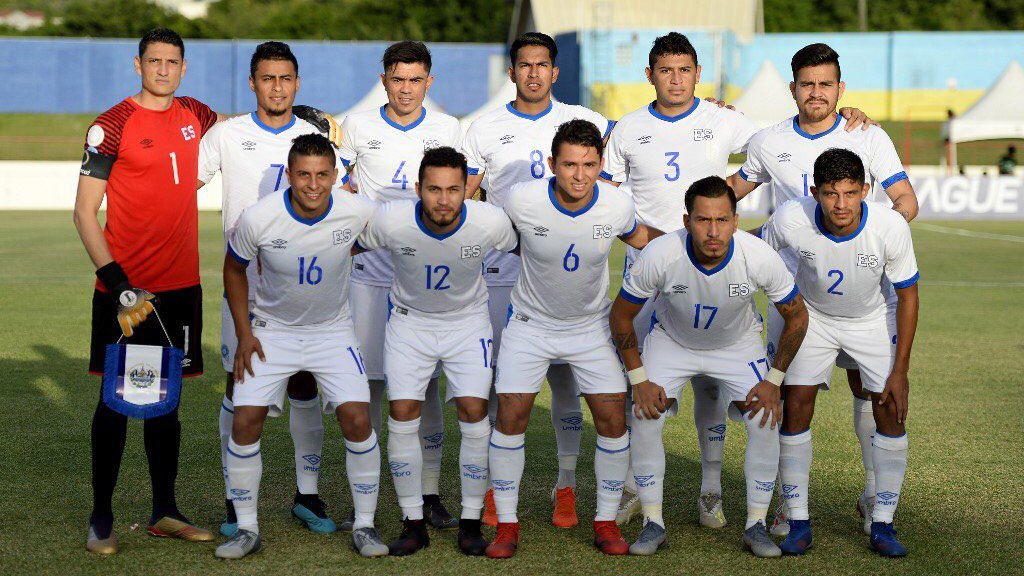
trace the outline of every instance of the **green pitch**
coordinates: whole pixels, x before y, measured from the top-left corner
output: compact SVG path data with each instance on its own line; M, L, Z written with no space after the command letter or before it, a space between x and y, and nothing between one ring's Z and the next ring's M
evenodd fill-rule
M910 416L911 462L896 522L911 557L889 562L870 553L853 506L862 487L862 469L851 421L851 398L842 374L835 375L832 392L821 396L814 425L815 451L811 487L816 546L806 557L759 561L741 550L740 537L745 516L742 465L745 432L740 424L729 422L723 478L728 527L720 532L697 528L695 504L701 471L689 402L666 427L668 462L665 510L671 546L653 558L605 558L592 547L594 429L587 423L578 471L580 527L563 531L551 527L549 494L557 472L547 392L538 401L529 433L526 477L521 504L524 540L515 560L502 562L464 558L457 552L453 533L432 533L432 546L409 559L362 560L350 550L347 535L317 536L299 527L288 515L294 488L293 454L285 417L269 422L263 442L265 471L260 500L264 552L236 563L214 559L212 545L155 539L144 534L151 499L140 424L133 421L114 504L122 553L111 558L89 556L84 547L90 504L90 421L98 396L99 379L85 375L93 273L67 212L5 212L0 215L0 421L4 430L0 440L0 574L52 573L267 574L639 574L1020 574L1024 481L1022 474L1024 422L1020 412L1024 274L1024 223L926 223L913 226L921 271L921 321L914 349ZM205 284L204 377L187 381L182 405L183 439L178 489L180 508L197 523L217 530L224 509L217 426L224 377L218 360L222 246L219 214L205 213L200 216L202 274ZM321 493L337 521L348 508L347 484L343 480L343 445L337 426L327 418ZM459 437L453 409L447 409L443 493L451 510L458 510L457 445ZM398 514L391 481L383 477L377 524L386 542L398 535ZM622 259L621 247L611 258L612 292L617 291ZM623 532L631 541L641 528L636 521Z

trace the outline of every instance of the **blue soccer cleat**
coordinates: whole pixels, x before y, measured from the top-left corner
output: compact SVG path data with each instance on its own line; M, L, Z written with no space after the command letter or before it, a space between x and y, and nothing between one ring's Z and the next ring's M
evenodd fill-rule
M301 495L302 502L300 503L300 495L297 494L295 502L292 509L292 515L302 524L314 533L325 534L330 534L336 531L337 527L331 518L327 515L324 504L317 495L309 496Z
M812 547L812 532L810 520L799 520L789 519L789 532L786 538L779 546L784 555L802 555Z
M894 558L903 557L908 554L908 550L900 543L896 537L897 533L892 523L876 522L872 522L871 527L870 548L882 556Z

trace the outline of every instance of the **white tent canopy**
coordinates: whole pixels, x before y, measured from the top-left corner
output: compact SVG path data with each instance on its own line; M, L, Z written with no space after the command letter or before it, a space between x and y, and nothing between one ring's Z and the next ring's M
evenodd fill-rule
M796 115L797 109L787 82L772 63L766 59L740 96L732 103L737 110L741 112L761 127L765 127L778 123L786 118Z
M465 135L473 121L491 110L504 106L515 99L517 93L515 84L510 81L506 81L496 93L485 103L477 109L460 119L461 126L463 135Z
M944 132L952 144L968 141L1009 138L1024 138L1024 108L1021 104L1021 100L1024 95L1024 70L1017 61L1011 61L988 91L964 113L944 125Z
M348 115L356 112L360 112L379 108L388 103L388 97L383 85L378 79L362 99L345 111L335 115L335 119L337 123L341 124ZM443 111L443 109L435 103L427 96L423 103L425 109L433 111Z

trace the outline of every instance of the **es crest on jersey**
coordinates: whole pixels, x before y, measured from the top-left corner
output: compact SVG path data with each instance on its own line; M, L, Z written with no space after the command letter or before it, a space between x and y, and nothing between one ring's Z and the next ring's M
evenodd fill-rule
M704 128L697 128L693 130L694 141L709 141L713 139L713 133L712 129Z
M352 235L350 229L346 229L342 230L333 230L333 244L336 245L345 243L350 241Z

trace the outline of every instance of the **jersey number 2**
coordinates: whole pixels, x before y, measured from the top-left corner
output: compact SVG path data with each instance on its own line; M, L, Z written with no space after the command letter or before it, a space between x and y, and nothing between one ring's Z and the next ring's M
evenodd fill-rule
M828 288L827 293L835 295L844 295L844 292L836 290L844 279L843 272L839 270L835 269L828 272L828 277L838 276L838 278L833 285Z

